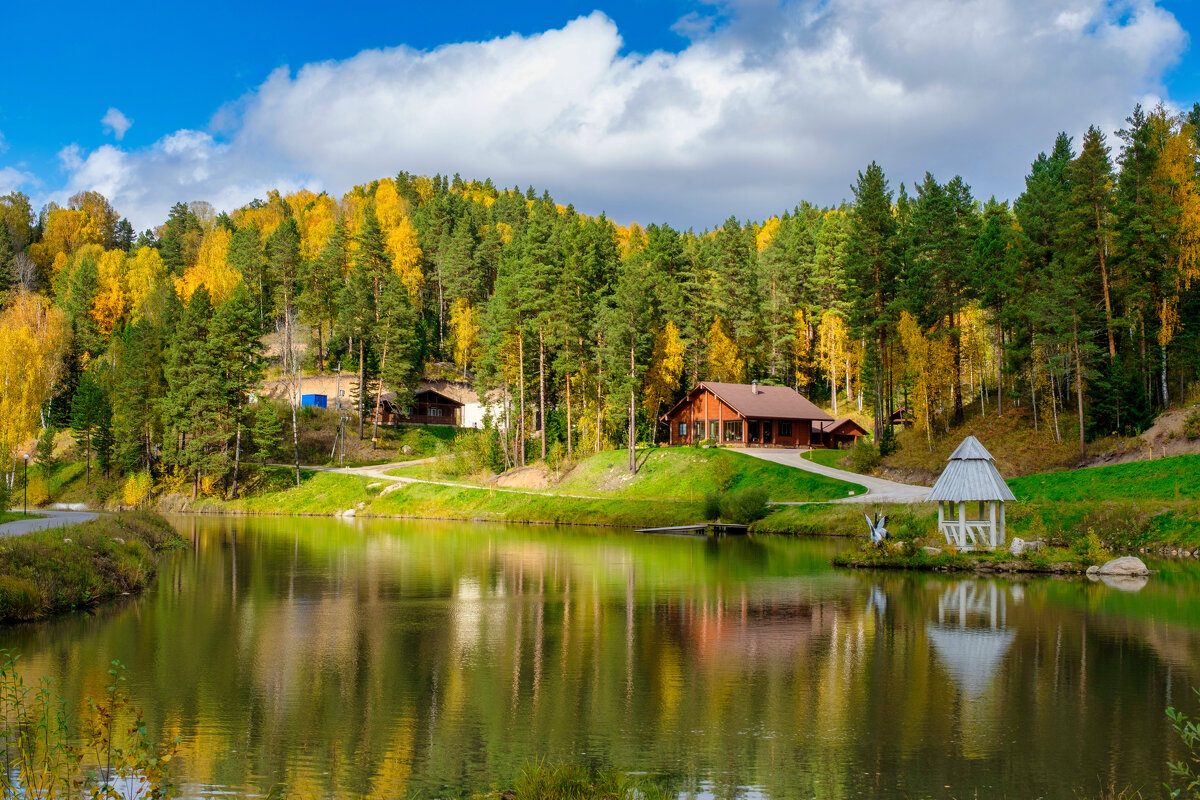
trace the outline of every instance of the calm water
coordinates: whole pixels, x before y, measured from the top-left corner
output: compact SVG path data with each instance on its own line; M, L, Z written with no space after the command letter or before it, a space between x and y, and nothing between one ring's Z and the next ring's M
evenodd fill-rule
M1068 797L1133 785L1156 797L1178 746L1162 711L1171 702L1200 712L1190 687L1200 685L1200 567L1170 564L1136 594L1088 582L1039 579L1020 583L915 575L846 573L826 566L842 542L769 538L714 541L576 529L362 521L190 518L175 520L193 547L166 560L157 585L144 596L89 614L1 631L0 645L20 651L28 675L54 675L73 706L103 688L110 659L126 663L130 689L155 730L183 737L177 767L187 795L277 793L307 797L458 796L507 782L531 759L569 760L664 776L684 797Z

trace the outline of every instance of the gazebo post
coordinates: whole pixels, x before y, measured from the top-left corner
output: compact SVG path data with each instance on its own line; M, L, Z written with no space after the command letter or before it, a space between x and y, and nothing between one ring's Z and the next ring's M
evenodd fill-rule
M998 544L997 517L996 507L997 501L988 501L990 527L989 525L989 536L991 548L994 550Z
M959 527L958 532L958 545L961 550L966 547L966 503L962 501L957 502Z
M944 536L945 535L944 520L944 502L938 501L937 505L938 507L938 532Z
M999 507L999 532L1001 541L1006 541L1006 529L1005 506L1004 502L1000 500Z

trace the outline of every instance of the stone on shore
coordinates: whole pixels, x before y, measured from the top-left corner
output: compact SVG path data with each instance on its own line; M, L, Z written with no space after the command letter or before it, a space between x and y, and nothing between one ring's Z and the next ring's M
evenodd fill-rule
M921 549L928 555L931 556L935 556L940 555L943 551L939 548L931 546L925 546Z
M1141 559L1131 556L1126 556L1111 560L1100 566L1095 574L1117 576L1142 576L1150 574L1149 570ZM1092 575L1090 567L1088 571Z

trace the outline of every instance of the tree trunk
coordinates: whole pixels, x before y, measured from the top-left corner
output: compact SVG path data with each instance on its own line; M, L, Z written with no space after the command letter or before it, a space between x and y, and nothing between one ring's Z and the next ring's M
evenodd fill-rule
M996 326L997 342L997 356L996 363L997 385L997 415L1002 417L1003 411L1003 383L1002 378L1003 356L1003 333L999 319L997 318Z
M628 442L629 450L629 469L632 474L636 474L637 469L636 452L636 383L635 336L631 331L630 342L630 396Z
M1057 395L1058 389L1054 367L1052 363L1048 363L1048 367L1051 380L1051 390L1050 392L1052 404L1052 415L1054 426L1055 442L1060 443L1062 442L1057 411Z
M1170 406L1168 388L1167 355L1167 346L1164 344L1160 344L1161 362L1161 369L1160 374L1163 411L1167 410Z
M240 466L240 444L242 428L240 414L236 424L234 470L231 491L230 495L232 499L236 499L238 490Z
M387 344L387 337L385 332L384 347L381 355L380 378L377 384L377 392L375 412L373 417L372 438L372 450L377 450L378 432L378 428L381 411L382 383L382 376L386 366Z
M365 370L364 347L363 340L360 336L359 343L359 360L360 364L359 375L358 392L359 440L362 441L364 437L364 415L365 411L364 400L366 388L365 387Z
M540 441L541 459L544 463L546 458L547 448L546 435L547 425L545 405L545 359L544 332L539 328L539 406L540 428Z
M325 370L324 360L323 341L323 326L322 321L318 318L317 325L317 342L318 348L317 361L318 371L323 374Z
M830 381L832 409L833 414L836 418L838 412L837 405L837 397L836 399L837 389L836 366L837 361L836 357L830 357Z
M571 459L573 454L572 419L571 396L571 377L568 373L566 377L566 384L567 442L568 459Z
M294 458L297 488L300 488L300 465L298 443L297 407L299 404L299 395L297 395L292 404L293 441L294 451Z
M1076 385L1080 458L1081 463L1086 457L1083 390L1082 379L1083 374L1078 336L1078 319L1074 323L1073 340L1076 364Z
M597 404L596 427L596 437L595 450L599 454L601 446L602 410L602 361L600 355L603 344L602 334L598 332L597 363Z
M519 416L520 424L518 436L518 466L525 466L525 392L523 342L523 331L518 336L518 345L520 392L520 399Z
M1116 353L1109 284L1106 262L1106 244L1104 240L1102 225L1102 217L1098 202L1094 206L1098 239L1099 263L1102 281L1102 291L1105 308L1106 331L1109 351L1110 362L1115 361Z

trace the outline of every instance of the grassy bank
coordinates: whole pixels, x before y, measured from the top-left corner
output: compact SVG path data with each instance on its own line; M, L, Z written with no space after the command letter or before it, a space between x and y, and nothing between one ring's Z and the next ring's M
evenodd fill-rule
M834 566L859 568L973 572L980 573L1084 573L1089 566L1102 564L1112 554L1100 549L1090 551L1086 549L1074 550L1055 547L1047 547L1019 558L1011 556L1006 552L955 553L944 551L932 553L907 543L899 543L896 548L865 546L859 550L836 554L833 559Z
M159 552L177 546L181 541L171 527L159 517L145 513L125 513L102 518L65 529L56 529L0 540L0 621L30 620L76 608L90 606L103 599L139 591L147 586L154 577Z
M10 522L32 519L38 519L44 516L35 513L31 514L15 511L0 511L0 525Z

